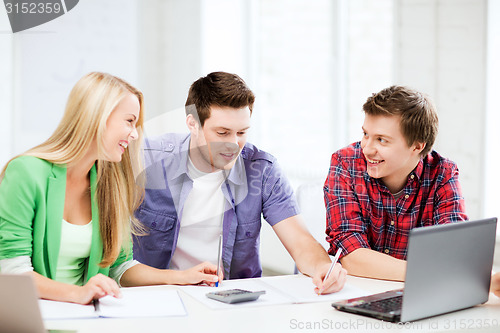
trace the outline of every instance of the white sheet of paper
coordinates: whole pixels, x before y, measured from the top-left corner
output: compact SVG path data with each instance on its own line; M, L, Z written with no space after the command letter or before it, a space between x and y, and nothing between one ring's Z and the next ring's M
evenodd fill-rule
M346 283L343 288L343 289L336 293L317 295L314 291L315 286L313 283L311 278L299 275L294 275L292 276L280 276L263 278L262 281L277 290L287 295L293 299L293 303L305 303L327 301L335 301L370 295L371 293L359 288Z
M93 318L100 317L113 317L118 318L180 316L188 315L181 299L177 291L173 290L165 289L161 287L138 287L136 288L122 288L122 298L115 298L111 296L107 296L100 299L99 304L99 312L96 312L93 305L81 305L72 303L43 300L39 300L43 320L58 319Z
M73 303L53 301L47 300L39 300L39 304L43 320L60 319L67 319L90 318L95 318L98 316L95 312L94 305L82 305Z
M124 318L133 317L152 317L175 316L183 316L188 314L181 299L176 290L170 290L154 287L146 288L122 288L122 298L116 298L109 296L101 298L99 302L99 316L104 317Z
M239 280L224 280L219 287L197 286L181 286L180 289L184 292L212 309L226 309L240 307L250 307L283 304L290 303L290 299L286 296L255 279L243 279ZM266 290L266 294L260 296L256 301L228 304L206 297L206 293L227 290L230 289L242 289L252 291Z
M251 307L269 305L329 301L333 301L368 295L371 293L356 287L346 284L340 292L326 295L317 295L314 291L314 285L311 278L301 275L294 275L290 276L286 276L268 277L260 279L223 280L222 286L217 287L195 286L184 286L180 287L181 290L212 309L224 309L240 307ZM233 304L228 304L205 297L208 292L221 291L234 288L252 291L266 290L266 294L260 296L258 300Z

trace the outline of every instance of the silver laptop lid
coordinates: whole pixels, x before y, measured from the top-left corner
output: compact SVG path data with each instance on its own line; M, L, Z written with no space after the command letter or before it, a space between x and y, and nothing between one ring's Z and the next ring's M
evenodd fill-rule
M410 321L437 315L469 307L486 302L488 298L496 235L496 218L490 218L481 220L462 222L413 229L410 233L410 239L408 248L407 267L401 317L402 322Z
M27 332L40 333L46 333L38 304L38 298L34 283L30 275L14 275L0 274L0 316L1 320L0 329L0 333L23 333Z

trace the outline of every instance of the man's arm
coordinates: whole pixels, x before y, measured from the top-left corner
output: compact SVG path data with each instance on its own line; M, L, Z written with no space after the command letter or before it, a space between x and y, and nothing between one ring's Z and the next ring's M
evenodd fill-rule
M352 275L381 279L404 281L406 269L406 261L398 259L372 249L366 234L368 227L363 218L361 200L370 200L368 192L362 183L356 183L347 166L345 166L335 153L332 157L329 174L325 182L325 202L327 213L327 224L326 233L331 244L330 253L334 253L338 247L343 249L341 260L342 266Z
M331 273L327 281L323 285L323 280L331 265L331 261L328 255L321 245L317 242L307 230L300 215L295 215L275 224L273 229L282 243L293 258L298 268L302 273L312 277L316 287L315 291L318 293L330 293L338 291L342 289L345 283L347 272L337 263Z
M467 220L468 218L465 212L465 206L460 183L458 178L459 174L458 168L455 166L451 171L450 179L447 181L438 188L436 192L436 201L434 209L434 224L440 224Z
M189 269L180 271L167 269L158 269L142 264L138 264L125 271L121 277L120 284L125 287L170 284L183 285L204 283L213 286L217 281L221 281L223 277L222 276L217 277L216 273L217 269L215 265L205 262L203 262Z
M389 255L367 248L358 248L341 259L341 262L344 268L348 271L350 275L387 280L404 281L406 270L406 260L397 259Z

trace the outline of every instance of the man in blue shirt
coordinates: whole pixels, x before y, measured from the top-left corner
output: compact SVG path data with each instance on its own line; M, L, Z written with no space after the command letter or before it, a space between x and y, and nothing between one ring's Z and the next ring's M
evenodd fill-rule
M218 263L219 244L221 240L221 266L226 279L259 277L262 273L259 256L259 240L262 215L271 226L296 263L299 270L313 278L316 293L331 293L343 288L347 272L337 263L328 278L323 282L332 262L323 248L309 233L302 222L292 189L273 156L246 142L254 100L254 95L243 80L236 75L223 72L215 72L199 79L191 85L186 103L186 124L191 134L167 134L145 141L145 162L147 182L144 201L136 212L136 216L148 229L147 235L134 238L134 257L143 263L159 268L183 269L204 261Z

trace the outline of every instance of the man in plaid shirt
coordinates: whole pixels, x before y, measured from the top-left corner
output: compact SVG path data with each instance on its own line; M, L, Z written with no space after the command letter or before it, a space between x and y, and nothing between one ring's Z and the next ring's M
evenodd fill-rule
M458 178L459 172L455 163L439 155L432 147L438 132L438 118L434 106L426 96L407 87L391 86L368 98L363 107L365 115L362 141L354 143L332 154L330 170L324 186L325 203L327 212L327 239L331 245L328 253L334 254L338 248L342 249L341 263L351 275L403 281L405 277L408 236L411 228L467 220L464 203Z

